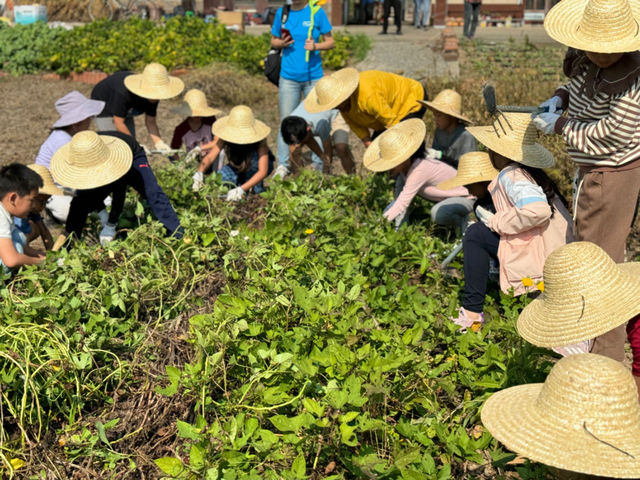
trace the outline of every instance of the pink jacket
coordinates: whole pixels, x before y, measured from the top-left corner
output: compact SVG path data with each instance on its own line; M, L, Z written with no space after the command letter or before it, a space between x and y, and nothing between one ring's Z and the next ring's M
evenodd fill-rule
M530 175L515 163L505 168L490 184L488 188L497 212L491 219L490 228L500 235L498 258L500 265L500 287L506 294L512 287L516 296L536 289L536 285L542 280L544 263L548 255L557 248L573 240L571 216L558 197L554 200L555 213L551 219L551 209L541 187L537 185ZM534 285L526 288L522 281L525 277L532 278Z

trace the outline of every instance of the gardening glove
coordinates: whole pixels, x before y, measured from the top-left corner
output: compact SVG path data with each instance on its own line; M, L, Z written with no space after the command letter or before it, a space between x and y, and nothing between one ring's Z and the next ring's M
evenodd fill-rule
M484 224L490 229L491 229L490 222L491 224L491 220L494 215L492 212L485 208L481 206L478 206L475 211L476 216L480 222L481 221Z
M204 188L204 175L201 171L196 171L193 176L192 179L193 179L192 190L195 192L199 191L203 186Z
M556 123L561 116L556 113L551 113L543 112L533 117L533 123L536 127L539 130L546 135L550 135L555 132Z
M104 226L99 235L100 245L104 246L113 240L115 236L116 232L116 225L108 223L104 225Z
M185 158L185 161L188 162L192 161L195 159L201 154L202 150L200 146L196 146L188 152Z
M151 155L151 151L150 150L146 145L142 144L140 144L141 147L144 151L146 156L149 157Z
M172 150L164 141L160 140L155 143L155 149L164 155L171 153Z
M554 113L559 110L561 110L562 104L562 99L558 96L553 96L553 97L545 101L538 106L542 108L548 107L548 113Z
M236 187L228 192L226 197L226 201L238 201L242 199L245 193L245 191L241 188L243 187Z
M437 150L432 148L428 148L427 147L426 152L428 158L438 159L438 160L442 159L443 153L441 150Z

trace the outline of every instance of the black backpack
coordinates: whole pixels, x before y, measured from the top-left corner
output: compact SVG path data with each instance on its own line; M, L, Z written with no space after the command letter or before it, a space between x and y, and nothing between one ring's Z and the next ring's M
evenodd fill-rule
M264 60L264 71L265 75L270 82L277 86L279 85L279 81L281 64L282 49L271 48ZM290 5L286 4L282 8L281 26L284 27L289 15Z

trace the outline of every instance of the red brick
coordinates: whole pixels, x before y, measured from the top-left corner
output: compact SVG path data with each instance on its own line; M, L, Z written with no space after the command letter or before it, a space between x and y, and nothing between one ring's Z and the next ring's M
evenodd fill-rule
M55 73L48 73L43 75L43 79L50 80L60 80L61 78L61 76L59 74Z
M176 76L182 76L188 73L188 71L186 68L182 68L180 69L172 70L171 75Z

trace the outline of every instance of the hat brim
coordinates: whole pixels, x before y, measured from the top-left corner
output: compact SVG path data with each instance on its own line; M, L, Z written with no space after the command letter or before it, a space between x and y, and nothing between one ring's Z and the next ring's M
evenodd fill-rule
M39 188L39 194L48 195L65 195L65 192L63 190L56 186L51 175L50 171L43 165L35 164L31 164L27 167L35 172L40 176L43 182L43 187Z
M640 49L640 6L635 2L629 2L632 9L636 26L636 34L630 37L625 36L617 37L615 31L603 25L602 37L597 39L587 37L579 27L588 0L563 0L555 5L545 16L544 25L545 30L549 36L561 44L581 50L599 53L618 53L634 51Z
M210 117L217 116L223 113L223 111L212 107L208 106L204 108L192 108L188 103L184 102L182 104L170 110L174 113L186 117Z
M517 331L526 340L535 345L548 348L570 345L595 338L625 323L640 312L640 262L618 264L620 272L618 278L611 278L611 284L615 286L615 292L603 292L603 297L594 302L585 305L581 296L577 294L573 296L574 300L571 304L555 305L546 300L544 294L533 301L523 309L517 321Z
M144 76L143 74L133 74L128 76L123 80L126 88L133 93L143 98L151 100L163 100L173 98L180 94L184 89L184 82L179 78L171 76L168 77L169 81L168 85L150 87L143 82Z
M234 127L229 124L230 116L225 116L215 121L212 126L212 133L224 141L237 144L250 144L258 142L266 138L271 133L271 128L259 120L255 120L253 127L241 128Z
M349 98L357 89L359 82L359 72L353 68L345 68L330 75L340 82L341 88L328 103L319 103L316 87L311 90L304 101L304 108L310 113L318 113L335 108Z
M40 188L38 193L40 194L53 196L58 195L58 196L65 195L65 192L61 189L54 185L47 184Z
M371 142L364 154L363 161L364 166L368 169L375 172L381 172L390 170L405 161L413 155L424 141L426 133L426 126L421 119L413 118L395 125L392 129L401 126L407 135L408 141L392 157L381 157L380 142L389 131L388 129Z
M484 175L485 176L469 177L461 177L457 176L445 181L440 183L435 187L441 190L450 190L459 187L481 182L491 182L497 175L492 176Z
M66 112L65 114L61 115L59 119L53 124L52 128L61 128L75 124L98 115L103 111L105 105L104 101L88 99L82 105L70 112Z
M534 461L565 470L587 474L618 478L640 478L640 430L629 429L627 435L617 438L610 436L598 440L583 429L577 430L560 422L551 422L537 406L537 400L544 385L539 383L512 387L495 393L486 401L481 412L481 421L492 435L509 449ZM634 459L617 449L634 455Z
M453 111L441 105L431 102L422 100L418 100L419 103L431 109L456 118L462 121L467 124L473 123L471 120L459 113Z
M69 143L60 148L52 157L50 166L52 174L56 182L65 187L81 190L91 189L110 184L125 175L132 166L133 154L130 148L126 142L115 137L100 135L108 150L108 156L97 166L86 167L72 164L69 161L71 143Z
M509 159L527 166L538 168L549 168L553 166L555 162L553 154L539 143L535 143L531 145L525 145L521 143L516 143L512 141L506 136L499 136L496 132L493 126L479 126L475 127L467 127L467 131L473 135L477 140L491 150Z

